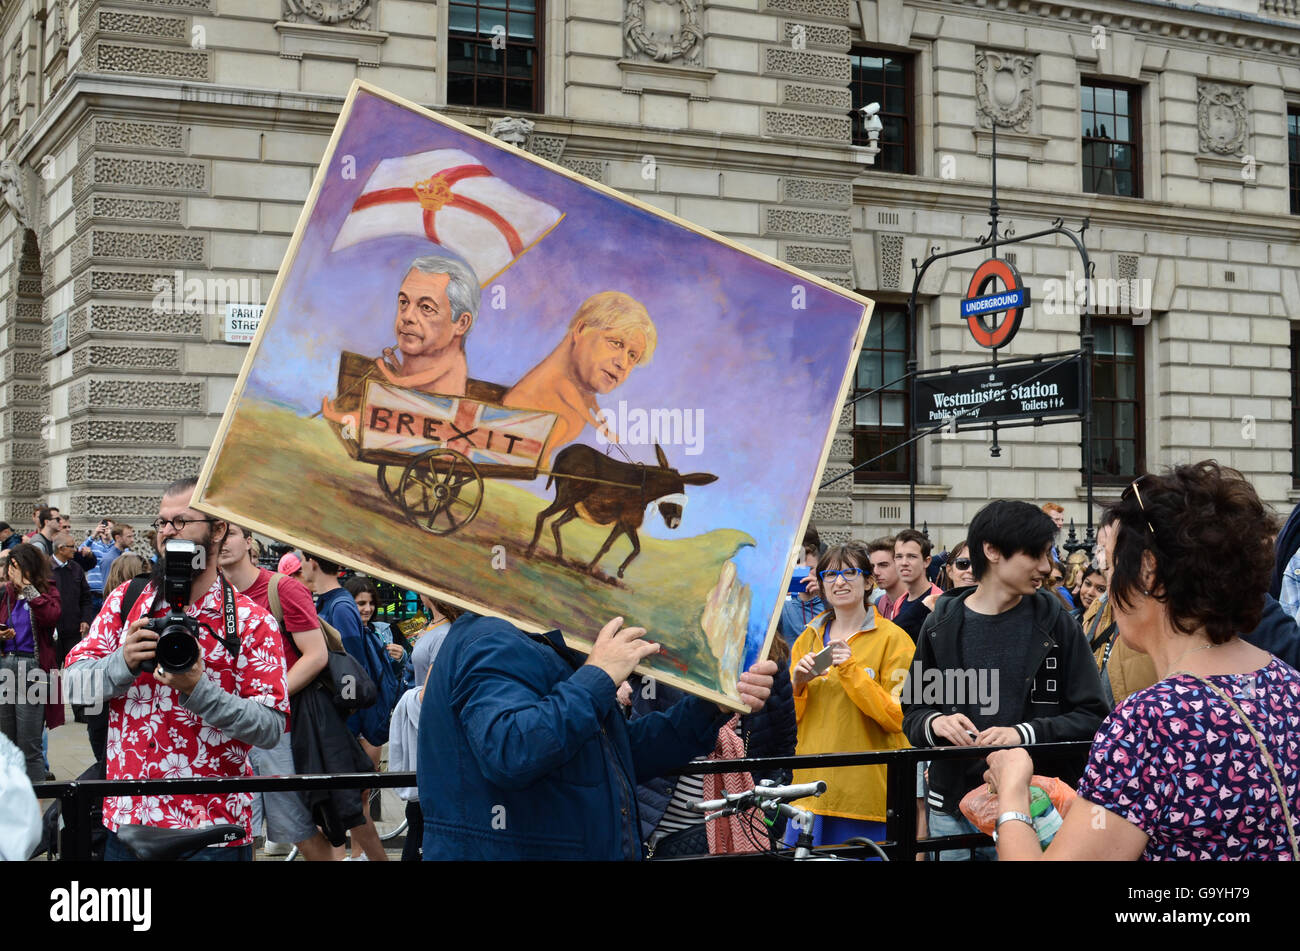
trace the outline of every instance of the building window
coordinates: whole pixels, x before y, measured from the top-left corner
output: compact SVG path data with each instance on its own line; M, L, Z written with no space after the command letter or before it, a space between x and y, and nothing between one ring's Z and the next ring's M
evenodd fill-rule
M883 127L879 141L881 150L873 166L875 170L914 174L913 143L914 118L913 113L912 56L860 48L851 51L852 141L854 145L865 146L870 142L864 130L862 114L858 110L869 103L878 102L882 106L879 114Z
M541 53L541 30L543 21L540 0L483 0L479 2L453 0L449 3L448 68L448 104L528 112L542 112Z
M1293 485L1300 488L1300 330L1293 329L1291 333L1291 373L1292 411L1292 471Z
M1293 107L1288 110L1289 177L1290 207L1291 213L1300 215L1300 107Z
M1131 197L1141 197L1140 88L1090 80L1084 80L1082 86L1082 156L1084 192Z
M1145 471L1141 406L1142 378L1142 340L1138 329L1129 320L1093 318L1094 354L1092 372L1092 414L1091 445L1094 478L1109 482L1129 482Z
M908 437L909 387L904 377L911 343L907 307L877 304L859 356L854 388L853 465L876 459L854 473L855 482L908 481L911 447L888 452L906 442ZM882 386L886 388L872 396L856 397Z

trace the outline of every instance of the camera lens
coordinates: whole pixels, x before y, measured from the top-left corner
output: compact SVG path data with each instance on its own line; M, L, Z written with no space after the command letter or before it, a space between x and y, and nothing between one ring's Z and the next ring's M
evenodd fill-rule
M198 659L198 642L186 627L179 624L170 624L161 632L156 647L157 662L168 672L179 673L189 670Z

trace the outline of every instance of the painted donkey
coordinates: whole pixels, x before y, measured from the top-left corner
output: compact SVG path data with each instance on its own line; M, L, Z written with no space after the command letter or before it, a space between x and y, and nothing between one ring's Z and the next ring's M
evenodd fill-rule
M547 484L556 483L556 499L538 515L534 535L527 551L529 557L535 552L546 518L562 512L550 525L556 544L556 558L562 559L561 526L576 517L593 524L613 526L608 537L588 566L588 571L594 574L598 563L621 534L627 534L633 549L616 573L622 579L627 566L641 552L637 529L641 526L650 505L656 505L668 529L676 529L681 523L686 485L705 485L718 480L716 475L705 473L681 474L670 466L661 447L655 444L658 466L628 463L613 459L586 444L573 444L560 451L553 462Z

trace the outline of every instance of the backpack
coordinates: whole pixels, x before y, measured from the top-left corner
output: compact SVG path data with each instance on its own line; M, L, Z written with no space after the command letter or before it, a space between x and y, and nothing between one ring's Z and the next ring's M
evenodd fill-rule
M363 666L344 649L341 636L337 629L318 616L319 626L325 639L328 655L327 665L316 678L317 687L326 691L336 709L345 717L375 704L379 696L377 688ZM284 628L282 608L278 593L278 587L282 576L276 571L268 584L268 600L270 610L282 632Z

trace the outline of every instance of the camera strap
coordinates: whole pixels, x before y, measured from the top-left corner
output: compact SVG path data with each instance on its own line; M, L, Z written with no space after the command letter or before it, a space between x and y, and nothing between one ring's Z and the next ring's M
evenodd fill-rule
M241 645L237 627L237 616L235 608L233 588L224 575L219 572L223 595L223 612L226 637L217 638L231 655L233 659L237 659Z

